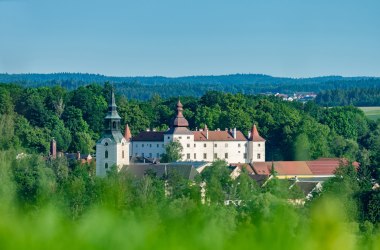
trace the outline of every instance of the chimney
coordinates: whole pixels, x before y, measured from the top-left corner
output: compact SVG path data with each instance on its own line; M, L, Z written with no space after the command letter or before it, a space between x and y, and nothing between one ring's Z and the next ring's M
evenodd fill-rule
M208 130L207 125L205 125L206 139L208 139Z
M81 156L80 151L77 151L76 158L78 160L82 159L81 158Z
M57 155L56 142L54 138L53 137L50 143L50 156L52 159L56 159Z
M236 128L234 128L233 131L233 138L236 139Z
M252 137L251 136L251 131L248 131L248 138Z

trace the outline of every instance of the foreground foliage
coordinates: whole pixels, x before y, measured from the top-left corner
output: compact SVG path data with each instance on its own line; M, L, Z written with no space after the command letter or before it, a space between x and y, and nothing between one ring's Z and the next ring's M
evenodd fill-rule
M193 182L189 182L170 172L164 179L157 179L149 172L143 179L134 179L124 173L117 173L114 168L106 178L96 178L93 173L94 166L69 163L62 159L46 162L38 156L30 155L20 160L15 160L15 152L0 152L0 210L3 216L0 222L0 249L178 249L223 249L240 248L263 249L376 249L380 248L379 215L378 192L361 186L357 173L350 167L340 169L335 178L325 184L325 190L304 206L293 206L288 201L293 197L287 187L282 188L278 182L274 182L264 189L251 180L245 172L236 180L230 179L225 163L217 161ZM224 199L234 199L243 201L240 206L224 205ZM200 183L206 182L206 201L202 203ZM367 200L357 197L369 191L373 197L367 196ZM165 194L166 182L172 187L171 191ZM366 211L361 209L366 204Z

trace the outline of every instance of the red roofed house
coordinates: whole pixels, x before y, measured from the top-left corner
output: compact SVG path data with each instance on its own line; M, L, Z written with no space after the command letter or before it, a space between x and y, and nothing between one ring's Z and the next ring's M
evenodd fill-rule
M295 178L293 177L302 178L329 177L334 176L335 171L339 166L344 165L348 165L348 161L344 159L334 158L321 158L316 160L310 161L285 161L263 162L259 162L251 164L256 175L265 175L269 176L271 171L272 165L273 164L276 175L279 178ZM358 168L359 164L357 162L353 162L354 167Z

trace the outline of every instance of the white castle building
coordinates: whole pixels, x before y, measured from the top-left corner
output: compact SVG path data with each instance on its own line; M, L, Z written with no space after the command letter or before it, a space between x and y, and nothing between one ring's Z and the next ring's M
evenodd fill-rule
M165 153L165 145L171 142L176 141L180 142L183 148L181 161L200 161L211 162L219 159L224 160L229 163L242 163L265 162L265 141L259 134L255 124L247 137L240 131L235 128L231 129L211 131L205 125L205 128L197 131L192 131L188 129L189 123L183 115L183 107L180 101L178 101L177 108L177 114L172 123L170 129L164 132L152 131L144 131L133 137L132 137L129 126L126 125L124 137L120 131L120 117L117 112L114 95L113 92L108 113L105 119L105 130L101 138L96 145L96 171L97 175L103 176L111 165L117 165L119 171L124 165L128 165L131 157L154 158L159 160L162 154Z

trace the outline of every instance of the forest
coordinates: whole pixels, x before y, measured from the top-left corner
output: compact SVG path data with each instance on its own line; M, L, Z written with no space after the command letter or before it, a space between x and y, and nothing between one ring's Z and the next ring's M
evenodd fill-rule
M363 112L353 106L325 108L314 102L305 103L287 102L273 96L208 91L200 96L180 96L190 128L195 129L206 125L211 129L236 128L247 133L254 122L267 142L267 160L304 160L322 157L341 157L361 163L358 170L351 166L338 168L335 177L324 183L322 191L317 193L303 206L292 205L289 200L298 198L299 194L289 189L287 181L276 179L275 175L268 185L260 186L243 171L242 175L233 181L224 162L215 162L192 182L182 178L174 171L161 178L148 174L143 179L135 179L127 174L110 171L105 179L94 176L94 164L81 164L61 158L46 161L51 138L56 138L58 151L93 153L95 142L100 136L112 86L107 84L90 84L69 90L60 86L24 87L17 84L0 84L0 210L4 216L0 223L0 248L57 249L103 249L107 248L160 249L229 249L233 247L267 249L378 249L380 245L380 190L372 188L374 182L380 182L380 122L367 119ZM175 107L178 97L162 97L156 93L147 99L128 98L116 86L118 111L122 119L122 124L129 124L133 135L144 129L166 130L175 113ZM226 197L244 201L240 206L224 205ZM201 202L200 182L207 183L205 204ZM165 193L165 185L171 186L171 192ZM25 153L25 157L17 157L21 152Z
M210 90L219 91L230 93L254 94L277 93L292 94L295 92L313 92L318 93L324 90L344 89L355 88L380 88L380 78L372 77L351 77L331 76L308 78L296 78L276 77L259 74L237 74L213 76L162 77L158 76L146 77L115 77L96 74L68 73L54 73L52 74L0 74L0 83L13 83L25 87L50 87L58 85L69 90L73 90L79 87L91 84L96 84L103 85L104 82L112 82L120 94L130 99L149 100L158 92L162 98L185 96L201 97Z
M363 88L341 89L325 90L321 92L317 95L316 101L319 105L328 107L335 106L340 106L351 105L359 107L362 106L380 106L380 88Z

